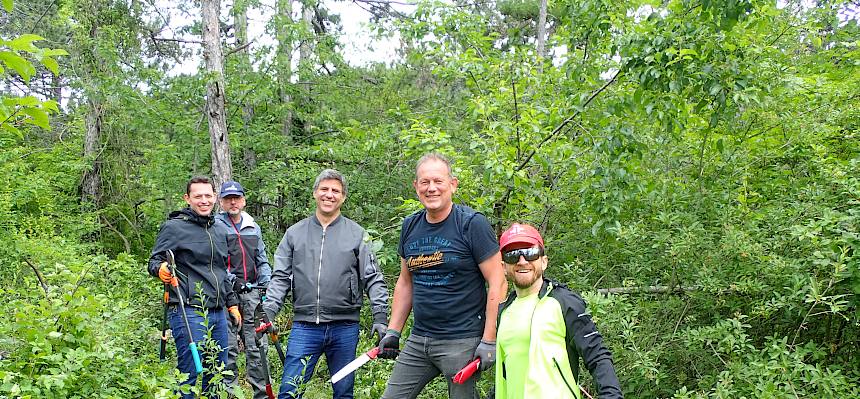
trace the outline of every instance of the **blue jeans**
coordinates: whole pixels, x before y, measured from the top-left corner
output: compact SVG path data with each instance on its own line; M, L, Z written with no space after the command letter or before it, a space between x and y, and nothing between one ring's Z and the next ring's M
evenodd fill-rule
M474 351L480 342L480 337L457 339L437 339L418 336L413 334L408 337L402 350L397 359L383 395L382 399L413 399L417 397L428 383L441 374L446 379L448 387L448 398L453 399L477 399L476 381L480 378L480 373L476 373L463 384L455 384L452 380L454 375L462 368L473 360Z
M214 387L210 387L211 371L225 363L227 358L228 338L227 312L223 309L208 309L208 327L212 330L211 337L220 348L216 356L217 365L212 363L211 355L207 357L203 350L205 344L204 340L207 336L207 329L204 325L204 317L197 312L202 312L199 308L186 307L185 311L194 341L198 348L204 368L202 387L203 393L207 392ZM168 320L175 342L177 350L177 367L181 372L190 374L188 378L182 385L196 385L197 375L189 346L188 331L178 305L177 306L170 309L168 313ZM194 393L181 394L182 399L194 398Z
M359 335L359 326L357 322L350 321L322 323L318 324L297 321L293 323L289 338L278 399L294 399L301 398L304 390L302 385L308 382L322 353L325 353L327 363L331 374L335 373L355 358ZM354 372L333 385L333 399L353 398Z

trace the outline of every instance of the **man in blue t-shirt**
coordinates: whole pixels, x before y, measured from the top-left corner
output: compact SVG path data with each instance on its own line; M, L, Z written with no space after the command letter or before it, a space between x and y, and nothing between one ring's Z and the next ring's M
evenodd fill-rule
M429 153L418 161L413 185L424 209L406 218L403 223L398 251L401 258L401 271L394 290L391 316L386 335L380 342L380 358L398 358L383 397L387 399L416 398L427 383L440 374L444 375L448 383L448 396L453 399L478 398L473 377L461 385L452 383L452 376L474 359L480 359L480 370L490 369L495 361L496 322L499 304L505 293L507 286L495 235L486 217L468 207L454 204L451 200L459 182L451 173L450 161L438 153ZM414 322L411 334L400 353L400 334L410 313L414 310Z

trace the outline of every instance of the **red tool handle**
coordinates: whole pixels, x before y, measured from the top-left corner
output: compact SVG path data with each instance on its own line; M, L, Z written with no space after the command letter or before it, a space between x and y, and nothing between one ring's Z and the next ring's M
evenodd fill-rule
M378 357L379 351L380 353L379 347L375 347L366 352L366 355L371 359L375 359Z
M480 363L480 358L474 360L467 365L458 372L457 372L453 378L453 382L459 384L463 384L467 380L478 370Z
M256 333L260 333L266 331L272 324L271 322L267 322L267 323L262 324L258 327L255 330Z

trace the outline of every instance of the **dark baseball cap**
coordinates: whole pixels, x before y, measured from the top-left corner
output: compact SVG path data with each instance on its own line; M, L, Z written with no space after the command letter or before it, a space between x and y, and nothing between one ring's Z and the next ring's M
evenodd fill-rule
M245 195L243 187L238 182L234 181L227 181L222 184L219 194L219 197L222 198L233 195L238 196L243 196Z

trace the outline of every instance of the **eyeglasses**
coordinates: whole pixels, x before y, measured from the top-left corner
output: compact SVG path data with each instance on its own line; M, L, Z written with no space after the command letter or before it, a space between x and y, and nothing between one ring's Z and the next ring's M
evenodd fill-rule
M534 261L544 255L544 250L539 247L531 247L533 248L514 249L516 250L507 251L502 253L502 258L505 263L510 264L514 264L518 263L520 256L524 257L526 261Z

